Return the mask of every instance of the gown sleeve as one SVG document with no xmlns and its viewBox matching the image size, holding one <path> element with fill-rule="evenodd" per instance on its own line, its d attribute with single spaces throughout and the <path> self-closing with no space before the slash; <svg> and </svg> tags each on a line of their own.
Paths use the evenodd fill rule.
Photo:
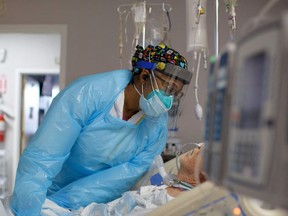
<svg viewBox="0 0 288 216">
<path fill-rule="evenodd" d="M 91 115 L 93 104 L 88 104 L 91 108 L 84 108 L 83 101 L 80 99 L 81 95 L 81 89 L 79 89 L 79 94 L 72 94 L 71 91 L 65 91 L 61 92 L 56 96 L 37 131 L 26 148 L 21 155 L 17 170 L 16 179 L 12 199 L 10 205 L 11 209 L 17 216 L 20 215 L 39 216 L 42 205 L 46 197 L 47 189 L 51 184 L 54 177 L 58 174 L 61 169 L 63 164 L 68 157 L 72 147 L 80 133 L 87 117 Z M 84 106 L 88 106 L 86 102 Z"/>
<path fill-rule="evenodd" d="M 106 203 L 120 197 L 122 193 L 128 191 L 145 173 L 149 168 L 156 155 L 160 154 L 166 143 L 166 131 L 164 128 L 156 139 L 152 140 L 145 149 L 128 162 L 110 168 L 96 173 L 78 180 L 70 184 L 48 197 L 48 198 L 63 207 L 75 210 L 88 205 L 93 202 L 102 203 Z"/>
</svg>

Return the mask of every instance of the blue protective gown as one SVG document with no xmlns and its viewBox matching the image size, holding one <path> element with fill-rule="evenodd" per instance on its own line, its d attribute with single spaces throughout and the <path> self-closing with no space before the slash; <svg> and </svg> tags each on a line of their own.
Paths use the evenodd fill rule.
<svg viewBox="0 0 288 216">
<path fill-rule="evenodd" d="M 27 215 L 31 216 L 40 214 L 42 204 L 47 197 L 62 207 L 73 209 L 88 205 L 92 202 L 105 203 L 120 197 L 122 193 L 130 189 L 145 173 L 156 155 L 161 153 L 165 145 L 167 137 L 167 113 L 155 118 L 145 116 L 143 120 L 137 125 L 112 117 L 109 112 L 118 96 L 125 88 L 132 78 L 131 70 L 117 70 L 109 72 L 86 76 L 75 81 L 68 86 L 55 97 L 42 123 L 26 149 L 21 156 L 17 171 L 16 181 L 11 206 L 16 215 Z"/>
</svg>

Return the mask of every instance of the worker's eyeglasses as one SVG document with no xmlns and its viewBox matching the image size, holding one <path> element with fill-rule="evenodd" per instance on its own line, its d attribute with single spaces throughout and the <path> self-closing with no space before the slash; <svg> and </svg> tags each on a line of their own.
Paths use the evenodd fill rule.
<svg viewBox="0 0 288 216">
<path fill-rule="evenodd" d="M 183 90 L 178 90 L 177 86 L 173 83 L 171 83 L 167 81 L 155 73 L 154 72 L 155 77 L 159 79 L 162 83 L 160 84 L 165 88 L 163 89 L 166 95 L 171 96 L 171 95 L 177 98 L 180 98 L 185 94 L 181 91 Z"/>
</svg>

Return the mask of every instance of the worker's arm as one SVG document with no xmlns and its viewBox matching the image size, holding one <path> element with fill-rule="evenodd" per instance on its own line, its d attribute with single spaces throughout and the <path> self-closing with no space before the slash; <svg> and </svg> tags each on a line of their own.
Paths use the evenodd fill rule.
<svg viewBox="0 0 288 216">
<path fill-rule="evenodd" d="M 80 111 L 77 101 L 73 94 L 71 97 L 67 92 L 57 96 L 53 101 L 38 130 L 21 156 L 18 167 L 13 195 L 11 202 L 11 208 L 15 215 L 23 215 L 27 216 L 40 215 L 42 205 L 46 197 L 47 189 L 51 184 L 51 179 L 57 175 L 61 169 L 64 162 L 70 154 L 70 151 L 81 130 L 83 122 L 80 120 L 79 116 L 89 115 L 89 113 L 82 113 L 85 111 Z"/>
<path fill-rule="evenodd" d="M 161 153 L 166 143 L 167 130 L 163 129 L 159 134 L 160 139 L 152 141 L 147 147 L 130 161 L 108 169 L 98 172 L 94 174 L 78 180 L 72 183 L 50 196 L 48 198 L 64 207 L 76 210 L 77 209 L 86 206 L 92 202 L 105 203 L 120 197 L 122 193 L 129 190 L 143 175 L 148 169 L 156 155 Z"/>
</svg>

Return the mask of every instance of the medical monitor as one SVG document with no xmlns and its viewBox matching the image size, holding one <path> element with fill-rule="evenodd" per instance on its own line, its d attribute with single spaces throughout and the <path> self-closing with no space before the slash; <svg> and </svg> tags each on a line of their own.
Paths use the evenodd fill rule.
<svg viewBox="0 0 288 216">
<path fill-rule="evenodd" d="M 283 209 L 278 208 L 276 209 L 269 209 L 269 207 L 261 202 L 252 198 L 232 193 L 224 187 L 220 187 L 216 185 L 209 181 L 207 181 L 189 191 L 187 191 L 176 197 L 176 198 L 162 206 L 147 214 L 147 216 L 157 216 L 161 215 L 170 216 L 180 215 L 191 216 L 287 216 L 288 212 Z"/>
<path fill-rule="evenodd" d="M 235 43 L 228 43 L 222 50 L 214 62 L 210 61 L 210 70 L 208 82 L 208 92 L 206 106 L 205 133 L 204 169 L 207 174 L 209 179 L 215 183 L 219 183 L 222 177 L 225 164 L 225 153 L 227 148 L 223 145 L 228 142 L 223 141 L 226 137 L 227 129 L 227 124 L 229 116 L 227 114 L 229 110 L 230 96 L 229 92 L 231 88 L 231 82 L 232 76 L 231 72 L 233 64 L 236 47 Z"/>
<path fill-rule="evenodd" d="M 266 201 L 273 204 L 288 208 L 288 108 L 288 28 L 288 14 L 284 13 L 282 17 L 276 20 L 264 23 L 247 32 L 241 37 L 237 43 L 237 51 L 234 68 L 231 93 L 231 104 L 229 110 L 229 119 L 227 139 L 227 166 L 225 170 L 222 183 L 229 188 L 237 192 Z"/>
<path fill-rule="evenodd" d="M 203 168 L 206 173 L 210 173 L 210 156 L 211 158 L 210 143 L 212 142 L 213 126 L 212 118 L 214 111 L 213 106 L 215 94 L 215 71 L 216 57 L 212 56 L 209 61 L 208 71 L 209 71 L 207 78 L 208 78 L 207 87 L 207 97 L 204 115 L 205 113 L 204 120 L 205 121 L 204 128 L 204 141 L 205 145 L 204 152 L 204 156 L 205 160 L 204 161 Z"/>
</svg>

